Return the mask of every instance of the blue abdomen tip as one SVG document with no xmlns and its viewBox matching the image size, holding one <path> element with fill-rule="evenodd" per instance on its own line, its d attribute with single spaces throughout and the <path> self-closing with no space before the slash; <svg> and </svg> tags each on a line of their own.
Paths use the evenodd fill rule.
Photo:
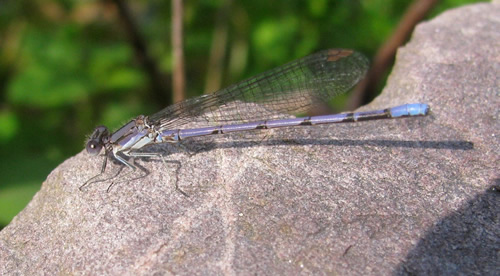
<svg viewBox="0 0 500 276">
<path fill-rule="evenodd" d="M 418 103 L 414 103 L 412 104 L 408 104 L 395 107 L 390 109 L 391 116 L 394 118 L 400 117 L 411 116 L 423 116 L 428 114 L 430 107 L 426 104 Z"/>
</svg>

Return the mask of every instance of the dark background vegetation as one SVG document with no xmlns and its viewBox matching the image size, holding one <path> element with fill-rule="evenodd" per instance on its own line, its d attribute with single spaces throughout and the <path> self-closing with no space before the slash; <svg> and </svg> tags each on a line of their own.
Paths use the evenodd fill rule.
<svg viewBox="0 0 500 276">
<path fill-rule="evenodd" d="M 96 125 L 106 125 L 113 130 L 137 114 L 150 114 L 172 103 L 172 74 L 174 70 L 172 48 L 172 1 L 148 1 L 4 0 L 0 0 L 0 155 L 0 230 L 27 204 L 51 170 L 63 161 L 81 151 L 86 137 Z M 423 19 L 429 19 L 445 10 L 476 1 L 466 0 L 425 1 L 375 0 L 352 0 L 338 1 L 318 0 L 300 1 L 296 0 L 258 1 L 202 0 L 198 1 L 185 1 L 182 12 L 185 79 L 185 97 L 191 97 L 212 91 L 321 49 L 336 47 L 356 49 L 372 59 L 402 24 L 410 25 L 402 19 L 421 2 L 433 2 L 430 8 L 423 13 Z M 333 104 L 332 110 L 342 110 L 350 100 L 346 98 Z M 363 103 L 375 96 L 370 94 L 352 102 Z M 376 86 L 379 91 L 383 81 Z"/>
</svg>

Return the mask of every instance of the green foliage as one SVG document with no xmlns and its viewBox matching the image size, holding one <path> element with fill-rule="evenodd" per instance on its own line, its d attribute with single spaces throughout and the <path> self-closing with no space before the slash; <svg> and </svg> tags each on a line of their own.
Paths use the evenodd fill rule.
<svg viewBox="0 0 500 276">
<path fill-rule="evenodd" d="M 25 32 L 19 54 L 21 58 L 18 65 L 17 71 L 8 84 L 7 91 L 7 100 L 14 105 L 23 105 L 45 109 L 69 106 L 83 102 L 94 94 L 109 93 L 138 89 L 146 83 L 142 71 L 129 65 L 133 57 L 129 45 L 122 43 L 86 45 L 80 42 L 83 30 L 69 23 L 53 30 L 40 30 L 33 27 Z"/>
<path fill-rule="evenodd" d="M 16 116 L 12 111 L 6 110 L 0 110 L 0 143 L 4 143 L 7 141 L 14 139 L 16 134 L 19 130 L 19 124 L 18 120 Z"/>
<path fill-rule="evenodd" d="M 63 28 L 55 32 L 41 32 L 35 29 L 28 30 L 23 38 L 22 46 L 19 53 L 22 58 L 16 73 L 11 80 L 7 89 L 7 98 L 9 102 L 15 105 L 27 105 L 36 107 L 47 108 L 56 107 L 69 104 L 73 104 L 82 100 L 87 96 L 86 87 L 86 81 L 78 71 L 81 71 L 80 64 L 82 58 L 78 49 L 78 44 L 72 43 L 73 37 L 76 33 L 69 28 Z"/>
<path fill-rule="evenodd" d="M 0 226 L 5 225 L 30 199 L 49 172 L 65 159 L 81 151 L 85 136 L 90 133 L 95 125 L 104 124 L 114 128 L 138 114 L 149 114 L 170 103 L 158 101 L 160 95 L 171 91 L 155 91 L 148 73 L 131 45 L 127 29 L 121 23 L 117 10 L 110 2 L 102 1 L 49 0 L 45 1 L 23 0 L 19 1 L 2 1 L 0 11 L 0 152 L 3 161 L 0 165 Z M 391 34 L 409 5 L 408 1 L 357 0 L 351 1 L 330 1 L 326 0 L 230 1 L 184 1 L 184 38 L 188 96 L 200 95 L 204 88 L 205 74 L 210 70 L 217 70 L 209 64 L 209 56 L 213 47 L 225 47 L 222 70 L 222 83 L 226 85 L 282 64 L 320 49 L 339 47 L 358 49 L 370 57 Z M 148 51 L 167 81 L 172 71 L 170 1 L 128 1 L 133 18 L 147 46 Z M 477 1 L 461 0 L 444 0 L 432 13 L 433 17 L 446 9 Z M 217 32 L 226 32 L 227 43 L 212 41 Z"/>
</svg>

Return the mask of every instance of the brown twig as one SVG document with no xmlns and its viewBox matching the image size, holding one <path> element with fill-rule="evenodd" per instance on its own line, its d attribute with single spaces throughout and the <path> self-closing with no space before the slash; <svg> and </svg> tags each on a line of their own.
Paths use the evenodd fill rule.
<svg viewBox="0 0 500 276">
<path fill-rule="evenodd" d="M 230 10 L 232 0 L 226 0 L 225 2 L 219 10 L 217 16 L 214 33 L 212 41 L 207 73 L 206 77 L 204 93 L 210 93 L 215 91 L 219 89 L 221 85 L 221 81 L 224 69 L 224 56 L 226 52 L 227 45 L 228 29 L 228 14 Z"/>
<path fill-rule="evenodd" d="M 373 96 L 377 87 L 385 73 L 394 60 L 397 49 L 400 46 L 407 40 L 417 23 L 421 21 L 436 4 L 437 4 L 438 0 L 416 0 L 408 9 L 404 15 L 396 29 L 384 45 L 380 47 L 376 55 L 372 66 L 367 74 L 366 78 L 356 87 L 348 103 L 348 109 L 351 110 L 369 101 Z"/>
<path fill-rule="evenodd" d="M 182 0 L 172 0 L 172 37 L 173 59 L 173 94 L 174 102 L 179 102 L 185 98 L 185 74 L 184 65 L 183 42 L 183 5 Z"/>
</svg>

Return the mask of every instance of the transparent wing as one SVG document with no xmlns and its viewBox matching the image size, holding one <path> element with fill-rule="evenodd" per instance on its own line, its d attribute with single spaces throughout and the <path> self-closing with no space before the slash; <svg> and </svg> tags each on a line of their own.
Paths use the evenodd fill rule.
<svg viewBox="0 0 500 276">
<path fill-rule="evenodd" d="M 363 78 L 368 68 L 368 60 L 361 54 L 351 50 L 339 49 L 329 49 L 304 57 L 228 87 L 211 94 L 189 99 L 170 106 L 148 117 L 150 122 L 158 128 L 163 129 L 175 129 L 185 124 L 193 122 L 204 122 L 207 126 L 214 125 L 239 123 L 269 119 L 271 113 L 273 118 L 283 117 L 287 114 L 295 114 L 304 112 L 311 108 L 314 104 L 328 100 L 349 90 Z M 259 104 L 260 108 L 254 108 L 250 105 L 228 104 L 236 101 Z M 262 112 L 263 108 L 268 112 Z"/>
</svg>

